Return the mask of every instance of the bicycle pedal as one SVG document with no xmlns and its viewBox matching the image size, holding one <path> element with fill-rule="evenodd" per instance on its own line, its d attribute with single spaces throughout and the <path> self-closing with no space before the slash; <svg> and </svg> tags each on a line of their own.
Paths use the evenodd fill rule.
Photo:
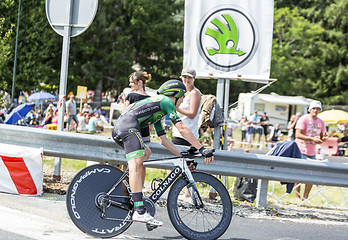
<svg viewBox="0 0 348 240">
<path fill-rule="evenodd" d="M 146 226 L 148 231 L 151 231 L 157 228 L 158 226 L 150 224 L 147 223 Z"/>
</svg>

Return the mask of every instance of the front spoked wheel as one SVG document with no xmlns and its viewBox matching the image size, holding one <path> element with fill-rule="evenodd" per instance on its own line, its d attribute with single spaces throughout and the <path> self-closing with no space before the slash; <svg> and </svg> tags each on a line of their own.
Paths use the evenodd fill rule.
<svg viewBox="0 0 348 240">
<path fill-rule="evenodd" d="M 74 223 L 81 231 L 94 237 L 105 238 L 115 236 L 125 231 L 131 224 L 132 208 L 126 182 L 120 183 L 110 195 L 106 197 L 106 193 L 118 180 L 122 176 L 123 172 L 116 168 L 109 165 L 97 164 L 85 168 L 78 173 L 73 179 L 68 187 L 66 203 L 68 212 L 71 219 Z"/>
<path fill-rule="evenodd" d="M 188 182 L 181 176 L 172 186 L 168 196 L 167 207 L 169 217 L 173 225 L 181 235 L 188 239 L 195 239 L 199 240 L 208 239 L 217 239 L 227 230 L 232 218 L 232 203 L 228 192 L 223 184 L 217 179 L 211 175 L 194 171 L 192 174 L 198 191 L 194 193 L 195 197 L 199 195 L 202 200 L 203 205 L 197 206 L 194 204 L 191 195 L 187 189 Z"/>
</svg>

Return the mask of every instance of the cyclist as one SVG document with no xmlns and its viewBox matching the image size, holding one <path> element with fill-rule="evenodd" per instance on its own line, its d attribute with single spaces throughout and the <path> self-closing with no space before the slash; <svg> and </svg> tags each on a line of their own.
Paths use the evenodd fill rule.
<svg viewBox="0 0 348 240">
<path fill-rule="evenodd" d="M 151 151 L 144 143 L 140 133 L 141 129 L 153 124 L 156 132 L 160 140 L 161 144 L 171 152 L 177 156 L 182 155 L 181 150 L 172 143 L 166 136 L 165 131 L 160 120 L 166 115 L 168 115 L 175 127 L 179 130 L 180 134 L 200 152 L 205 158 L 205 163 L 208 164 L 214 160 L 213 151 L 203 147 L 194 136 L 188 127 L 183 124 L 176 111 L 176 107 L 180 105 L 186 92 L 186 87 L 181 81 L 173 79 L 167 81 L 161 85 L 157 92 L 157 96 L 150 97 L 134 103 L 129 106 L 125 111 L 117 120 L 114 128 L 112 132 L 112 136 L 116 143 L 124 147 L 129 169 L 129 182 L 132 193 L 132 198 L 134 202 L 135 211 L 133 215 L 133 221 L 148 223 L 153 225 L 160 226 L 164 224 L 153 218 L 146 210 L 143 203 L 143 197 L 142 190 L 144 183 L 145 168 L 143 166 L 143 162 L 149 159 Z"/>
</svg>

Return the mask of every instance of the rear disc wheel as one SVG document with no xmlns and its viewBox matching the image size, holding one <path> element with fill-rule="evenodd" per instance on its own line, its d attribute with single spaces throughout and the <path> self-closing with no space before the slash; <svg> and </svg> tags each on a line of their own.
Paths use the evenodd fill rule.
<svg viewBox="0 0 348 240">
<path fill-rule="evenodd" d="M 131 205 L 129 195 L 127 188 L 123 183 L 119 184 L 111 194 L 111 196 L 106 196 L 106 192 L 116 183 L 118 179 L 122 176 L 123 172 L 116 168 L 109 165 L 97 164 L 85 168 L 78 173 L 73 179 L 68 187 L 66 203 L 68 212 L 71 219 L 74 223 L 81 231 L 94 237 L 105 238 L 112 237 L 120 234 L 126 230 L 131 225 L 132 211 L 120 208 L 110 204 L 110 200 L 121 203 L 127 206 L 131 209 Z M 102 209 L 104 209 L 104 216 L 102 213 Z"/>
</svg>

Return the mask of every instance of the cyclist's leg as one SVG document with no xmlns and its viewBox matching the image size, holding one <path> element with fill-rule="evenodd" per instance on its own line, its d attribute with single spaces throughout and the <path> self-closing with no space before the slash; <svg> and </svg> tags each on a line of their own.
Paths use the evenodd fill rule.
<svg viewBox="0 0 348 240">
<path fill-rule="evenodd" d="M 150 148 L 146 145 L 145 144 L 145 149 L 144 160 L 142 161 L 147 161 L 151 155 L 152 152 L 151 152 Z M 146 175 L 146 169 L 143 165 L 143 170 L 142 175 L 143 179 L 142 180 L 142 185 L 144 188 L 144 184 Z"/>
<path fill-rule="evenodd" d="M 134 117 L 126 115 L 116 121 L 114 132 L 122 138 L 125 151 L 126 157 L 128 161 L 129 175 L 129 182 L 132 193 L 132 197 L 134 202 L 134 207 L 135 211 L 133 215 L 133 221 L 136 221 L 150 223 L 156 225 L 162 225 L 163 223 L 156 220 L 147 212 L 144 206 L 143 197 L 142 191 L 145 172 L 143 165 L 143 161 L 149 158 L 151 152 L 149 148 L 145 150 L 146 148 L 141 136 L 139 122 Z"/>
<path fill-rule="evenodd" d="M 132 196 L 134 203 L 134 209 L 135 211 L 133 215 L 133 221 L 148 223 L 154 225 L 159 226 L 163 225 L 163 223 L 154 219 L 155 218 L 149 214 L 146 210 L 143 200 L 143 196 L 142 191 L 145 171 L 144 170 L 143 162 L 146 156 L 141 156 L 128 160 L 129 174 L 129 179 L 130 187 L 132 191 Z"/>
<path fill-rule="evenodd" d="M 142 157 L 139 157 L 128 160 L 129 175 L 129 179 L 130 187 L 133 193 L 140 192 L 142 192 L 143 184 L 142 185 L 143 179 L 144 169 L 143 164 L 144 156 L 140 156 Z"/>
</svg>

